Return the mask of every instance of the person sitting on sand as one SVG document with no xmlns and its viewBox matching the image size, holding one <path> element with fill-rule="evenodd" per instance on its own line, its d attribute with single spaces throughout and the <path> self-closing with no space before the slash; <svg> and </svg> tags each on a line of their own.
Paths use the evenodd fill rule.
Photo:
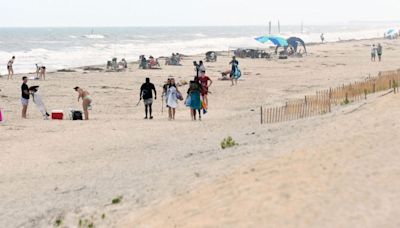
<svg viewBox="0 0 400 228">
<path fill-rule="evenodd" d="M 21 86 L 21 95 L 22 113 L 22 118 L 25 119 L 27 118 L 27 110 L 29 102 L 30 94 L 29 88 L 27 84 L 28 79 L 25 75 L 23 78 L 22 76 L 23 84 Z"/>
<path fill-rule="evenodd" d="M 126 69 L 128 66 L 128 64 L 126 60 L 124 59 L 126 58 L 122 58 L 121 63 L 123 64 L 121 64 L 124 69 Z"/>
<path fill-rule="evenodd" d="M 201 85 L 201 94 L 203 101 L 208 108 L 208 98 L 209 88 L 212 84 L 213 83 L 211 79 L 207 76 L 205 75 L 205 71 L 202 71 L 201 74 L 200 78 L 199 76 L 199 81 Z"/>
<path fill-rule="evenodd" d="M 150 119 L 153 119 L 152 113 L 153 95 L 153 90 L 155 95 L 154 99 L 156 100 L 157 98 L 157 93 L 154 84 L 150 83 L 150 78 L 146 78 L 146 82 L 143 84 L 142 85 L 140 89 L 140 99 L 143 99 L 145 107 L 145 118 L 143 119 L 148 119 L 148 111 L 149 113 Z"/>
<path fill-rule="evenodd" d="M 7 65 L 8 75 L 8 81 L 10 78 L 11 80 L 14 74 L 13 68 L 13 64 L 15 60 L 15 56 L 14 56 L 8 61 Z"/>
<path fill-rule="evenodd" d="M 371 48 L 371 61 L 375 62 L 376 60 L 377 49 L 374 43 Z"/>
<path fill-rule="evenodd" d="M 74 88 L 75 91 L 78 92 L 78 103 L 82 97 L 82 104 L 84 112 L 85 118 L 85 120 L 89 120 L 89 114 L 88 110 L 91 109 L 91 105 L 93 100 L 92 99 L 88 91 L 85 90 L 77 86 L 77 87 Z"/>
<path fill-rule="evenodd" d="M 381 62 L 382 56 L 382 50 L 383 52 L 382 48 L 383 49 L 380 43 L 379 43 L 377 47 L 377 53 L 379 61 L 380 62 Z"/>
</svg>

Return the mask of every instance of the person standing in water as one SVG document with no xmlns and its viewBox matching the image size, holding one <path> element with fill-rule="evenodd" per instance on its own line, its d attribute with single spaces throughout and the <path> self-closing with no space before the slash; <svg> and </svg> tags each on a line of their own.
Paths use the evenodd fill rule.
<svg viewBox="0 0 400 228">
<path fill-rule="evenodd" d="M 30 95 L 29 88 L 27 84 L 28 79 L 25 75 L 22 79 L 23 80 L 23 84 L 21 86 L 21 95 L 22 113 L 22 118 L 25 119 L 27 118 L 27 110 L 29 102 Z"/>
<path fill-rule="evenodd" d="M 10 78 L 11 80 L 14 74 L 13 68 L 13 64 L 15 60 L 15 56 L 14 56 L 8 61 L 7 65 L 8 75 L 8 81 Z"/>
<path fill-rule="evenodd" d="M 154 91 L 155 98 L 154 96 L 155 101 L 157 98 L 157 93 L 154 84 L 150 83 L 150 78 L 146 78 L 146 80 L 144 84 L 143 83 L 140 89 L 140 94 L 141 98 L 139 99 L 143 99 L 145 107 L 145 118 L 143 119 L 148 119 L 148 112 L 151 120 L 152 119 L 153 119 L 152 113 L 153 95 L 153 91 Z"/>
<path fill-rule="evenodd" d="M 74 88 L 75 91 L 78 92 L 78 103 L 82 97 L 82 106 L 84 111 L 85 119 L 85 120 L 89 120 L 89 114 L 88 110 L 91 109 L 92 99 L 88 91 L 85 90 L 77 86 L 77 87 Z"/>
</svg>

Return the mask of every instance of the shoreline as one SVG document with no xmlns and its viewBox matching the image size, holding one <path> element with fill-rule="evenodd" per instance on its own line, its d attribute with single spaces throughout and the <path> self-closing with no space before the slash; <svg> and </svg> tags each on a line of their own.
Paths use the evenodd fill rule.
<svg viewBox="0 0 400 228">
<path fill-rule="evenodd" d="M 331 42 L 323 42 L 325 43 L 317 42 L 311 42 L 307 43 L 306 41 L 306 46 L 311 46 L 313 47 L 321 45 L 331 44 L 344 43 L 348 43 L 364 41 L 383 41 L 388 40 L 388 39 L 381 37 L 382 38 L 376 37 L 374 38 L 358 39 L 354 39 L 342 40 Z M 69 73 L 67 72 L 63 72 L 60 70 L 69 70 L 77 72 L 85 72 L 84 68 L 103 68 L 103 71 L 106 71 L 106 64 L 102 64 L 98 63 L 100 64 L 85 65 L 74 67 L 59 69 L 50 71 L 46 71 L 46 74 L 63 73 Z M 187 55 L 183 53 L 181 53 L 182 57 L 185 58 L 193 58 L 198 56 L 203 55 L 202 58 L 204 58 L 205 54 L 206 53 L 199 53 L 191 55 Z M 228 50 L 214 51 L 217 53 L 222 53 L 222 55 L 233 55 L 233 50 L 234 49 L 226 51 Z M 21 73 L 17 73 L 13 75 L 15 76 L 30 76 L 36 74 L 36 72 L 31 71 L 33 72 Z M 135 61 L 128 61 L 128 66 L 131 65 L 135 65 L 139 63 L 139 59 Z M 268 46 L 264 48 L 258 48 L 256 49 L 261 50 L 265 49 L 266 50 L 274 48 L 274 46 Z M 165 56 L 159 56 L 161 57 L 156 57 L 159 59 L 169 58 Z M 7 74 L 1 74 L 0 78 L 7 77 Z M 162 62 L 161 64 L 160 62 L 161 66 L 165 66 Z M 91 73 L 91 70 L 86 71 Z M 239 48 L 241 47 L 236 47 Z"/>
</svg>

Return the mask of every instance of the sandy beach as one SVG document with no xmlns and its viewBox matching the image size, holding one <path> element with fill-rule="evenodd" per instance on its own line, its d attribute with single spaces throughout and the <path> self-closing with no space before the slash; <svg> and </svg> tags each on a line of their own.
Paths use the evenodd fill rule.
<svg viewBox="0 0 400 228">
<path fill-rule="evenodd" d="M 209 98 L 209 111 L 200 123 L 191 121 L 189 111 L 181 101 L 175 121 L 169 121 L 166 110 L 162 113 L 161 88 L 168 76 L 173 76 L 178 80 L 190 81 L 194 75 L 192 61 L 203 59 L 204 55 L 185 57 L 182 66 L 162 66 L 162 70 L 139 70 L 137 64 L 130 64 L 127 72 L 94 72 L 79 70 L 73 73 L 48 73 L 46 81 L 28 81 L 29 86 L 40 85 L 40 93 L 48 110 L 82 108 L 73 87 L 78 86 L 88 89 L 94 100 L 90 121 L 44 121 L 32 101 L 29 107 L 27 120 L 20 120 L 20 94 L 21 74 L 9 81 L 3 76 L 0 80 L 0 107 L 3 111 L 4 120 L 0 125 L 1 162 L 0 171 L 0 227 L 53 227 L 60 223 L 59 227 L 86 227 L 92 223 L 96 227 L 399 227 L 400 169 L 397 165 L 400 159 L 396 141 L 400 135 L 397 117 L 400 113 L 398 94 L 374 95 L 363 101 L 337 108 L 327 115 L 272 125 L 260 125 L 259 106 L 283 105 L 288 99 L 301 98 L 318 90 L 365 79 L 382 71 L 398 69 L 400 60 L 400 40 L 363 40 L 309 46 L 307 57 L 284 60 L 239 59 L 243 77 L 237 86 L 231 87 L 229 81 L 219 81 L 220 72 L 229 69 L 230 56 L 225 52 L 216 63 L 206 63 L 207 75 L 214 81 Z M 146 77 L 150 77 L 159 95 L 154 105 L 154 120 L 144 120 L 144 106 L 135 107 L 139 97 L 139 89 Z M 370 45 L 380 42 L 384 49 L 383 62 L 370 62 Z M 220 142 L 230 135 L 240 145 L 226 150 L 220 149 Z M 112 205 L 112 200 L 119 197 L 121 202 Z M 188 90 L 186 85 L 180 91 Z"/>
</svg>

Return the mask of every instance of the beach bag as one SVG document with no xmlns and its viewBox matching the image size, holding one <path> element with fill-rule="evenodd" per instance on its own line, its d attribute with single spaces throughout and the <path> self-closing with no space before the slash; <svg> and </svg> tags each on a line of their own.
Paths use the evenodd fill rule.
<svg viewBox="0 0 400 228">
<path fill-rule="evenodd" d="M 191 97 L 189 96 L 188 95 L 185 101 L 185 105 L 188 107 L 190 107 L 191 103 Z"/>
<path fill-rule="evenodd" d="M 83 115 L 81 111 L 72 111 L 72 120 L 83 120 Z"/>
<path fill-rule="evenodd" d="M 3 119 L 2 114 L 2 110 L 0 108 L 0 121 L 1 123 Z"/>
<path fill-rule="evenodd" d="M 182 101 L 183 99 L 183 98 L 182 94 L 178 91 L 177 90 L 176 96 L 178 100 Z"/>
<path fill-rule="evenodd" d="M 241 72 L 239 68 L 236 68 L 236 69 L 233 76 L 235 76 L 233 77 L 237 79 L 241 77 Z"/>
</svg>

